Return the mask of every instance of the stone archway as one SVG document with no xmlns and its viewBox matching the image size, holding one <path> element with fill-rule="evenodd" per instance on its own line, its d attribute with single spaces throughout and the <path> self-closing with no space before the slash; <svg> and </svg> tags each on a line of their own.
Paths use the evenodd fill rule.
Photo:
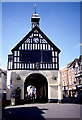
<svg viewBox="0 0 82 120">
<path fill-rule="evenodd" d="M 28 86 L 32 86 L 36 88 L 36 98 L 35 98 L 35 102 L 48 102 L 48 83 L 47 83 L 47 80 L 46 77 L 41 74 L 38 73 L 33 73 L 33 74 L 31 74 L 26 79 L 24 84 L 24 99 L 26 99 L 28 101 L 28 99 L 26 98 L 26 93 L 28 98 L 28 92 L 27 92 L 27 88 Z M 34 102 L 31 100 L 31 102 Z M 31 99 L 32 99 L 32 98 Z"/>
</svg>

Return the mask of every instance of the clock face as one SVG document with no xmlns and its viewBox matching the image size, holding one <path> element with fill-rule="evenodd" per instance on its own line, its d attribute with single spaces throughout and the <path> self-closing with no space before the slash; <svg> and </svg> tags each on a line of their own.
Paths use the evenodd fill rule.
<svg viewBox="0 0 82 120">
<path fill-rule="evenodd" d="M 35 64 L 35 69 L 39 69 L 40 67 L 39 63 L 37 61 Z"/>
<path fill-rule="evenodd" d="M 33 42 L 36 43 L 40 42 L 39 41 L 39 39 L 40 38 L 37 37 L 33 38 Z"/>
</svg>

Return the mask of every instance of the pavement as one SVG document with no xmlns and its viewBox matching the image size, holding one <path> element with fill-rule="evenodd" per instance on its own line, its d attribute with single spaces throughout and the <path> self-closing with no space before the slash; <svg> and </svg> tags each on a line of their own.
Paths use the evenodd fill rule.
<svg viewBox="0 0 82 120">
<path fill-rule="evenodd" d="M 68 119 L 73 118 L 75 119 L 73 120 L 80 120 L 80 115 L 81 115 L 80 111 L 81 105 L 79 104 L 65 104 L 49 103 L 40 104 L 36 103 L 38 104 L 27 104 L 15 106 L 10 106 L 6 107 L 3 113 L 3 119 L 1 120 L 47 120 L 49 117 L 50 119 L 51 120 L 51 117 L 54 120 L 54 119 L 56 120 L 57 118 L 61 118 L 63 119 L 61 120 L 65 120 L 63 118 L 67 119 L 66 118 L 70 118 Z"/>
</svg>

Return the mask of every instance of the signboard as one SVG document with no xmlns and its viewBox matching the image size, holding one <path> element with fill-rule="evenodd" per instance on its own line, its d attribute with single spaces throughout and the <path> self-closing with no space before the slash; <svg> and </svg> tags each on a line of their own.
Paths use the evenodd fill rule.
<svg viewBox="0 0 82 120">
<path fill-rule="evenodd" d="M 72 90 L 75 90 L 76 88 L 77 87 L 72 87 Z"/>
<path fill-rule="evenodd" d="M 77 87 L 82 87 L 81 85 L 77 85 Z"/>
<path fill-rule="evenodd" d="M 72 90 L 72 88 L 69 88 L 69 90 Z"/>
<path fill-rule="evenodd" d="M 75 90 L 77 88 L 75 87 L 71 87 L 73 88 L 69 88 L 69 90 Z"/>
<path fill-rule="evenodd" d="M 10 88 L 12 88 L 12 84 L 11 83 Z"/>
</svg>

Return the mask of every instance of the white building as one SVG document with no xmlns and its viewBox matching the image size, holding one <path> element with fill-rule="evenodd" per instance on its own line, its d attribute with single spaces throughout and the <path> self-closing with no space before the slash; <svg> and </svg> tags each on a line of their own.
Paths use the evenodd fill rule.
<svg viewBox="0 0 82 120">
<path fill-rule="evenodd" d="M 3 94 L 1 93 L 6 93 L 6 88 L 7 76 L 7 72 L 0 69 L 0 93 Z"/>
<path fill-rule="evenodd" d="M 56 101 L 58 100 L 58 96 L 60 96 L 60 94 L 58 94 L 58 89 L 59 89 L 60 92 L 60 87 L 58 88 L 58 85 L 60 85 L 58 81 L 59 62 L 59 55 L 60 51 L 57 46 L 53 44 L 51 40 L 43 33 L 39 27 L 39 22 L 40 18 L 38 14 L 36 14 L 36 10 L 35 12 L 32 16 L 31 20 L 32 24 L 32 30 L 16 45 L 12 50 L 12 54 L 10 55 L 8 55 L 8 61 L 7 80 L 7 100 L 10 100 L 12 96 L 13 92 L 14 93 L 19 96 L 20 99 L 23 100 L 25 99 L 25 91 L 26 91 L 28 86 L 30 85 L 35 86 L 36 90 L 37 98 L 41 100 L 41 99 L 47 102 L 50 101 Z M 17 92 L 18 91 L 20 92 Z"/>
</svg>

